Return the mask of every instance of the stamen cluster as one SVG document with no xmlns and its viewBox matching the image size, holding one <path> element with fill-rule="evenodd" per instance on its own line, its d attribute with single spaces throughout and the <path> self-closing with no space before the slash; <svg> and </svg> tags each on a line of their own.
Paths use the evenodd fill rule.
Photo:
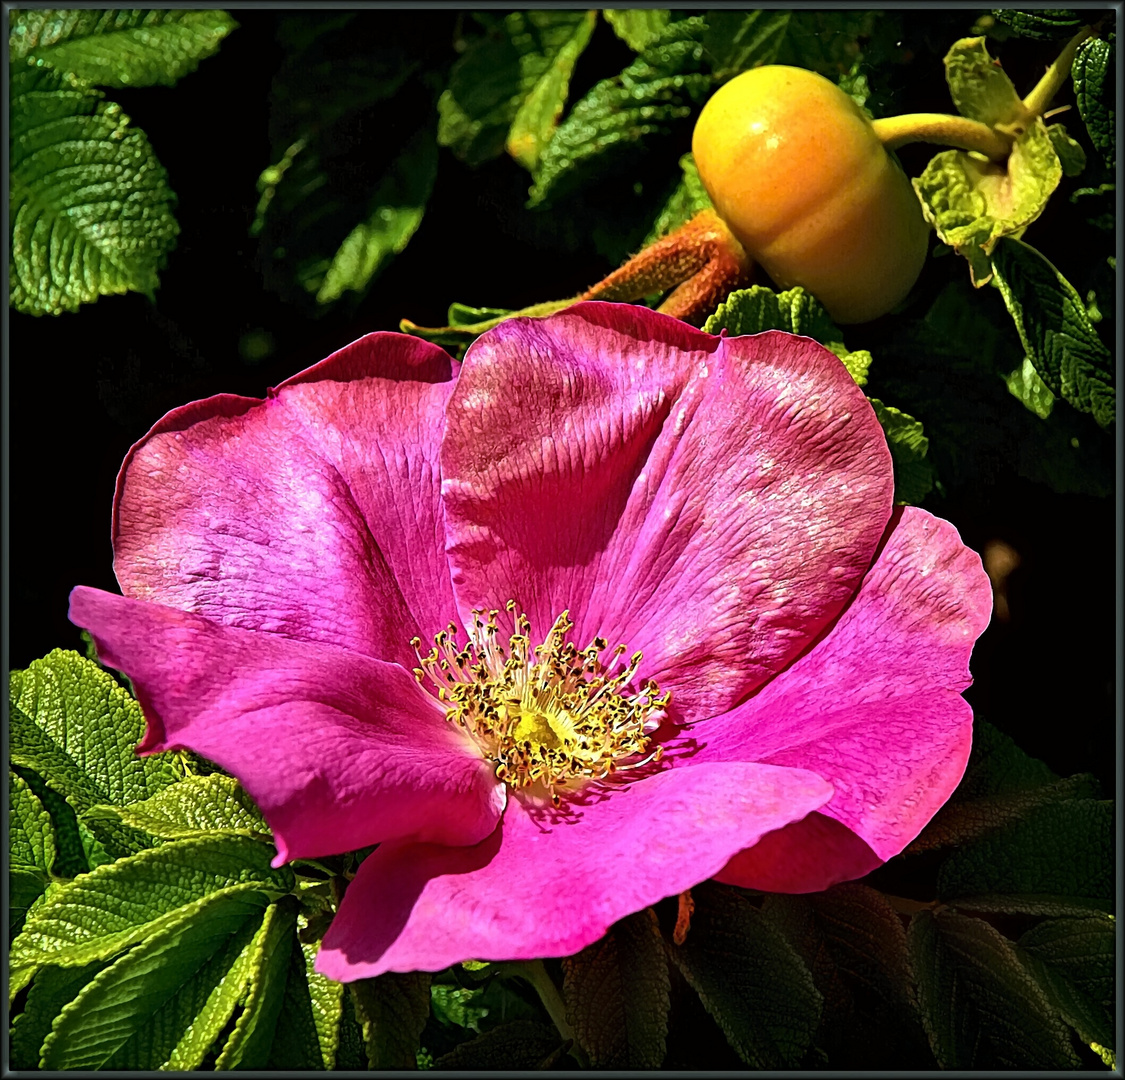
<svg viewBox="0 0 1125 1080">
<path fill-rule="evenodd" d="M 617 772 L 637 768 L 661 758 L 661 746 L 646 754 L 651 732 L 657 728 L 670 698 L 650 679 L 631 686 L 643 654 L 636 652 L 624 666 L 618 666 L 627 646 L 619 644 L 603 659 L 609 644 L 598 636 L 583 650 L 564 638 L 574 626 L 566 610 L 557 618 L 542 645 L 530 646 L 530 622 L 524 613 L 515 614 L 515 630 L 506 649 L 498 640 L 497 610 L 474 610 L 466 644 L 458 646 L 455 623 L 434 637 L 435 647 L 423 658 L 418 637 L 410 642 L 421 665 L 413 671 L 420 684 L 428 677 L 447 710 L 447 719 L 468 731 L 484 753 L 496 763 L 496 777 L 518 789 L 541 783 L 558 806 L 560 788 L 571 782 L 600 781 Z M 517 611 L 514 600 L 505 605 L 509 614 Z"/>
</svg>

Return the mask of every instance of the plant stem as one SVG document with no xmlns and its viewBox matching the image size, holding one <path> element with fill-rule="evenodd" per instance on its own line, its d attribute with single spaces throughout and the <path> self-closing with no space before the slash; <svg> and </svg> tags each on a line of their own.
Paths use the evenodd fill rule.
<svg viewBox="0 0 1125 1080">
<path fill-rule="evenodd" d="M 997 132 L 986 124 L 957 115 L 936 113 L 915 113 L 873 120 L 873 126 L 877 136 L 889 151 L 914 142 L 933 143 L 981 153 L 994 161 L 1004 161 L 1011 151 L 1012 139 Z"/>
<path fill-rule="evenodd" d="M 1093 27 L 1087 25 L 1072 38 L 1032 91 L 1023 99 L 1023 104 L 1032 116 L 1040 116 L 1046 109 L 1052 100 L 1062 87 L 1070 73 L 1077 50 L 1093 34 Z"/>
<path fill-rule="evenodd" d="M 558 990 L 541 960 L 511 962 L 503 965 L 503 968 L 524 979 L 534 988 L 550 1017 L 563 1039 L 573 1040 L 571 1052 L 583 1068 L 589 1067 L 589 1062 L 584 1050 L 579 1044 L 566 1018 L 565 1005 Z"/>
</svg>

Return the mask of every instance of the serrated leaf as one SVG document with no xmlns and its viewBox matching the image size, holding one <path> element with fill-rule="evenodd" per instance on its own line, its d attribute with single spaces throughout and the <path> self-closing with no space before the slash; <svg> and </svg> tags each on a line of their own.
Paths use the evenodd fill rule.
<svg viewBox="0 0 1125 1080">
<path fill-rule="evenodd" d="M 558 128 L 537 162 L 528 206 L 535 206 L 568 190 L 594 173 L 602 174 L 621 164 L 624 154 L 631 156 L 647 138 L 670 134 L 700 106 L 714 85 L 713 77 L 704 71 L 702 38 L 707 26 L 699 16 L 672 23 L 637 59 L 618 76 L 600 81 L 579 101 Z"/>
<path fill-rule="evenodd" d="M 216 1060 L 215 1069 L 261 1069 L 266 1065 L 285 997 L 286 979 L 291 951 L 297 944 L 296 935 L 297 907 L 294 898 L 285 898 L 281 902 L 270 905 L 254 938 L 248 947 L 247 979 L 248 990 L 233 1032 Z"/>
<path fill-rule="evenodd" d="M 46 1037 L 50 1034 L 52 1023 L 61 1011 L 107 964 L 103 961 L 96 961 L 85 966 L 74 968 L 48 967 L 39 972 L 32 983 L 22 1012 L 13 1020 L 10 1038 L 10 1065 L 17 1070 L 39 1070 L 41 1048 Z"/>
<path fill-rule="evenodd" d="M 703 38 L 705 54 L 716 80 L 722 82 L 747 69 L 774 62 L 788 31 L 793 13 L 788 11 L 758 10 L 743 11 L 731 10 L 714 10 L 706 13 L 707 30 Z"/>
<path fill-rule="evenodd" d="M 888 17 L 885 11 L 829 9 L 815 10 L 795 9 L 790 13 L 791 17 L 776 57 L 776 62 L 811 69 L 835 82 L 850 71 L 860 51 L 876 33 L 879 22 Z"/>
<path fill-rule="evenodd" d="M 367 1069 L 367 1059 L 362 1029 L 356 1016 L 352 993 L 344 992 L 343 984 L 339 984 L 343 993 L 340 1000 L 339 1039 L 335 1068 L 339 1071 L 362 1071 Z"/>
<path fill-rule="evenodd" d="M 357 1018 L 361 1024 L 369 1069 L 415 1067 L 420 1037 L 431 1009 L 430 990 L 431 975 L 427 972 L 398 973 L 390 972 L 375 978 L 358 980 L 349 984 Z"/>
<path fill-rule="evenodd" d="M 1087 160 L 1085 152 L 1080 144 L 1067 134 L 1065 125 L 1057 123 L 1047 126 L 1046 130 L 1055 151 L 1059 159 L 1064 175 L 1071 178 L 1079 175 L 1085 168 Z"/>
<path fill-rule="evenodd" d="M 820 1022 L 822 998 L 798 953 L 738 890 L 708 882 L 692 890 L 696 906 L 684 945 L 669 947 L 673 959 L 740 1057 L 752 1068 L 777 1069 L 797 1066 L 810 1046 Z"/>
<path fill-rule="evenodd" d="M 319 285 L 315 277 L 308 279 L 305 284 L 310 291 L 316 286 L 316 302 L 322 305 L 333 303 L 349 291 L 363 295 L 378 273 L 393 256 L 402 252 L 421 224 L 436 175 L 437 151 L 432 131 L 423 129 L 412 138 L 392 166 L 375 187 L 370 200 L 371 209 L 366 219 L 351 231 L 337 250 Z"/>
<path fill-rule="evenodd" d="M 767 895 L 761 913 L 801 954 L 825 1003 L 816 1045 L 825 1051 L 832 1068 L 925 1068 L 932 1065 L 917 1012 L 910 975 L 905 932 L 899 916 L 881 894 L 861 884 L 845 884 L 808 896 Z"/>
<path fill-rule="evenodd" d="M 671 12 L 666 9 L 649 9 L 605 9 L 603 15 L 617 36 L 635 52 L 641 52 L 660 36 L 671 20 Z"/>
<path fill-rule="evenodd" d="M 649 907 L 616 923 L 604 937 L 575 956 L 563 960 L 564 981 L 562 990 L 567 1019 L 580 1046 L 587 1052 L 592 1067 L 604 1069 L 659 1069 L 664 1061 L 670 1004 L 670 984 L 667 960 L 655 913 Z"/>
<path fill-rule="evenodd" d="M 54 830 L 48 813 L 25 780 L 17 774 L 9 771 L 9 799 L 8 846 L 10 866 L 40 870 L 45 876 L 52 866 L 55 858 Z"/>
<path fill-rule="evenodd" d="M 1105 918 L 1070 919 L 1072 918 L 1046 919 L 1019 938 L 1017 950 L 1057 1011 L 1078 1033 L 1084 1042 L 1115 1049 L 1115 998 L 1116 946 L 1115 923 Z"/>
<path fill-rule="evenodd" d="M 434 983 L 430 987 L 432 1015 L 441 1023 L 465 1029 L 480 1035 L 480 1022 L 489 1014 L 489 1007 L 480 1003 L 485 991 L 483 987 L 467 987 Z"/>
<path fill-rule="evenodd" d="M 312 976 L 319 980 L 315 997 L 310 986 L 312 961 L 308 956 L 315 957 L 316 944 L 306 946 L 295 940 L 289 954 L 289 966 L 285 978 L 285 992 L 266 1069 L 333 1069 L 338 1038 L 339 1005 L 344 985 L 329 982 L 322 976 Z M 332 998 L 335 1004 L 333 1021 L 325 1023 L 324 996 L 321 992 L 323 983 L 327 983 L 337 991 Z"/>
<path fill-rule="evenodd" d="M 896 504 L 918 505 L 933 488 L 933 471 L 926 457 L 930 441 L 923 433 L 923 424 L 897 408 L 884 405 L 879 399 L 869 398 L 870 402 L 884 431 L 893 460 Z"/>
<path fill-rule="evenodd" d="M 165 788 L 152 797 L 123 807 L 95 806 L 85 813 L 86 820 L 107 819 L 119 820 L 135 828 L 164 839 L 178 839 L 196 835 L 202 832 L 223 832 L 269 840 L 271 834 L 260 811 L 235 778 L 219 774 L 209 774 L 202 776 L 188 776 L 178 783 Z"/>
<path fill-rule="evenodd" d="M 50 871 L 55 878 L 67 878 L 91 870 L 91 866 L 74 809 L 64 798 L 47 786 L 42 777 L 32 770 L 16 766 L 15 771 L 28 786 L 39 800 L 50 817 L 55 840 L 56 856 Z M 37 730 L 15 706 L 10 706 L 10 731 L 13 735 L 17 728 L 24 723 L 33 730 Z"/>
<path fill-rule="evenodd" d="M 215 53 L 221 42 L 238 24 L 222 10 L 173 11 L 108 9 L 98 10 L 63 10 L 42 9 L 15 11 L 9 27 L 9 59 L 44 63 L 57 70 L 69 72 L 94 85 L 111 87 L 173 85 L 179 78 L 195 70 L 199 62 Z"/>
<path fill-rule="evenodd" d="M 434 1068 L 441 1070 L 529 1070 L 538 1068 L 561 1048 L 562 1042 L 557 1031 L 551 1026 L 532 1020 L 516 1020 L 497 1027 L 473 1039 L 463 1043 L 434 1061 Z"/>
<path fill-rule="evenodd" d="M 158 271 L 174 245 L 179 230 L 172 214 L 174 196 L 144 132 L 129 126 L 129 118 L 101 93 L 48 69 L 12 69 L 10 83 L 10 303 L 17 311 L 37 315 L 69 312 L 104 295 L 136 291 L 151 295 L 158 286 Z"/>
<path fill-rule="evenodd" d="M 1057 1069 L 1078 1067 L 1079 1061 L 1071 1047 L 1067 1030 L 1008 942 L 994 928 L 980 920 L 949 911 L 934 913 L 927 911 L 914 916 L 908 931 L 908 945 L 917 983 L 923 1023 L 939 1066 L 944 1069 Z"/>
<path fill-rule="evenodd" d="M 250 920 L 259 918 L 266 899 L 259 893 L 227 893 L 210 896 L 200 905 L 184 912 L 99 973 L 60 1013 L 43 1045 L 41 1063 L 44 1069 L 155 1068 L 164 1063 L 147 1056 L 146 1051 L 162 1058 L 165 1033 L 156 1015 L 229 940 Z"/>
<path fill-rule="evenodd" d="M 1114 169 L 1116 160 L 1116 131 L 1114 98 L 1115 36 L 1112 32 L 1105 38 L 1090 38 L 1080 47 L 1073 62 L 1072 73 L 1078 109 L 1094 147 L 1102 156 L 1107 166 Z"/>
<path fill-rule="evenodd" d="M 530 168 L 554 128 L 568 92 L 569 81 L 574 64 L 588 42 L 597 15 L 592 11 L 533 10 L 509 13 L 501 19 L 491 16 L 477 16 L 486 25 L 486 35 L 472 42 L 451 70 L 449 84 L 439 100 L 438 143 L 451 149 L 457 157 L 474 166 L 501 154 L 506 147 L 520 163 Z"/>
<path fill-rule="evenodd" d="M 1056 9 L 1019 10 L 1009 9 L 994 9 L 991 14 L 999 21 L 1011 27 L 1018 36 L 1041 40 L 1055 40 L 1072 35 L 1084 23 L 1078 13 L 1072 10 Z"/>
<path fill-rule="evenodd" d="M 183 910 L 204 902 L 213 894 L 229 890 L 277 895 L 291 891 L 294 876 L 287 868 L 271 869 L 271 847 L 243 837 L 206 836 L 167 843 L 100 867 L 60 888 L 30 915 L 22 933 L 12 942 L 9 958 L 13 979 L 17 970 L 35 970 L 46 965 L 75 966 L 106 958 L 142 941 L 182 918 Z"/>
<path fill-rule="evenodd" d="M 679 161 L 682 177 L 658 215 L 642 245 L 644 247 L 681 226 L 703 210 L 713 208 L 700 178 L 691 153 L 682 156 Z"/>
<path fill-rule="evenodd" d="M 1008 828 L 987 835 L 952 854 L 938 871 L 938 899 L 974 910 L 1083 915 L 1093 911 L 1113 911 L 1113 803 L 1086 798 L 1039 806 Z"/>
<path fill-rule="evenodd" d="M 505 146 L 508 154 L 526 169 L 532 170 L 557 127 L 566 103 L 570 81 L 576 62 L 588 43 L 597 18 L 596 11 L 588 11 L 584 22 L 577 23 L 572 35 L 553 56 L 549 65 L 523 100 L 511 124 Z M 533 17 L 534 12 L 528 12 L 528 17 Z"/>
<path fill-rule="evenodd" d="M 992 258 L 997 284 L 1015 324 L 1025 350 L 1047 387 L 1080 411 L 1090 413 L 1101 427 L 1108 427 L 1115 418 L 1114 364 L 1112 355 L 1102 343 L 1078 294 L 1073 287 L 1041 253 L 1021 242 L 1009 239 L 997 246 Z"/>
</svg>

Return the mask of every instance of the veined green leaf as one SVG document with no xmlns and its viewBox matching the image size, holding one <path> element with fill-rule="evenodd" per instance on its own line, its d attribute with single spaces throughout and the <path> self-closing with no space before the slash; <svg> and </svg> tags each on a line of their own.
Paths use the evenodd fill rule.
<svg viewBox="0 0 1125 1080">
<path fill-rule="evenodd" d="M 19 60 L 42 63 L 58 70 L 69 72 L 88 83 L 110 87 L 170 85 L 196 68 L 199 62 L 217 51 L 223 38 L 238 26 L 236 22 L 222 10 L 193 10 L 189 11 L 105 9 L 15 10 L 9 29 L 9 55 L 14 68 Z"/>
<path fill-rule="evenodd" d="M 535 206 L 573 185 L 591 169 L 605 170 L 621 152 L 633 149 L 649 136 L 667 134 L 693 114 L 715 84 L 712 76 L 704 71 L 702 38 L 707 26 L 699 16 L 669 24 L 663 33 L 620 75 L 600 82 L 576 104 L 547 145 L 536 165 L 528 206 Z"/>
<path fill-rule="evenodd" d="M 1106 38 L 1089 38 L 1078 50 L 1072 68 L 1075 92 L 1079 112 L 1085 124 L 1092 143 L 1102 156 L 1107 166 L 1111 168 L 1115 166 L 1116 149 L 1115 110 L 1114 102 L 1115 34 L 1111 32 Z"/>
<path fill-rule="evenodd" d="M 933 472 L 926 457 L 929 445 L 928 437 L 924 435 L 922 423 L 897 408 L 884 405 L 879 399 L 869 398 L 870 402 L 886 436 L 893 461 L 895 484 L 895 504 L 918 505 L 933 488 Z"/>
<path fill-rule="evenodd" d="M 18 971 L 35 970 L 47 965 L 76 966 L 107 958 L 142 941 L 183 917 L 184 910 L 206 902 L 215 893 L 232 889 L 238 892 L 256 891 L 272 897 L 291 890 L 294 878 L 288 868 L 271 869 L 271 847 L 246 838 L 206 836 L 170 842 L 99 867 L 62 887 L 31 913 L 21 934 L 12 943 L 9 962 L 14 982 Z"/>
<path fill-rule="evenodd" d="M 92 869 L 89 830 L 81 831 L 74 809 L 66 799 L 50 788 L 39 774 L 30 769 L 15 765 L 13 770 L 28 786 L 50 816 L 56 851 L 51 871 L 54 878 L 68 878 Z M 34 730 L 34 726 L 16 706 L 12 705 L 10 709 L 10 730 L 12 734 L 25 725 Z M 108 857 L 99 861 L 110 861 Z"/>
<path fill-rule="evenodd" d="M 659 1069 L 664 1062 L 670 1003 L 670 983 L 667 960 L 655 913 L 649 907 L 615 924 L 605 936 L 576 955 L 563 960 L 563 995 L 567 1020 L 595 1069 Z"/>
<path fill-rule="evenodd" d="M 349 984 L 357 1018 L 361 1024 L 370 1069 L 414 1067 L 421 1034 L 431 1010 L 430 989 L 431 975 L 427 972 L 400 973 L 390 972 L 375 978 L 358 980 Z"/>
<path fill-rule="evenodd" d="M 1070 36 L 1084 23 L 1077 11 L 1061 9 L 1046 9 L 1024 10 L 1005 9 L 993 9 L 992 15 L 999 21 L 1011 27 L 1018 36 L 1047 41 L 1056 40 Z"/>
<path fill-rule="evenodd" d="M 537 1021 L 522 1019 L 503 1024 L 459 1045 L 434 1061 L 434 1068 L 445 1070 L 537 1070 L 546 1062 L 556 1060 L 556 1054 L 564 1044 L 555 1028 Z"/>
<path fill-rule="evenodd" d="M 51 1031 L 53 1021 L 61 1011 L 106 965 L 106 961 L 95 961 L 80 967 L 48 967 L 39 972 L 29 990 L 23 1011 L 12 1022 L 10 1041 L 10 1065 L 17 1070 L 36 1070 L 40 1068 L 41 1046 Z"/>
<path fill-rule="evenodd" d="M 1010 393 L 1033 413 L 1042 419 L 1047 419 L 1051 414 L 1056 398 L 1037 373 L 1035 366 L 1029 357 L 1025 356 L 1020 366 L 1012 370 L 1005 378 L 1005 383 Z"/>
<path fill-rule="evenodd" d="M 26 781 L 16 773 L 9 771 L 9 810 L 8 833 L 9 855 L 9 929 L 12 934 L 18 932 L 29 907 L 45 891 L 56 856 L 55 834 L 50 815 Z"/>
<path fill-rule="evenodd" d="M 775 62 L 795 13 L 788 11 L 762 10 L 720 10 L 707 11 L 705 17 L 707 30 L 703 38 L 704 51 L 716 80 L 722 82 L 750 68 Z"/>
<path fill-rule="evenodd" d="M 151 295 L 158 285 L 157 272 L 174 246 L 179 229 L 172 215 L 174 197 L 144 132 L 129 126 L 129 120 L 117 104 L 105 101 L 102 93 L 49 69 L 12 69 L 10 85 L 10 303 L 18 311 L 38 315 L 71 311 L 104 295 L 137 291 Z"/>
<path fill-rule="evenodd" d="M 1017 951 L 1054 1007 L 1087 1044 L 1095 1043 L 1115 1049 L 1115 922 L 1105 918 L 1059 918 L 1044 920 L 1019 938 Z"/>
<path fill-rule="evenodd" d="M 344 985 L 328 979 L 312 970 L 319 944 L 314 942 L 305 944 L 298 940 L 291 951 L 284 998 L 266 1069 L 334 1069 L 340 1039 Z M 298 926 L 303 924 L 302 916 L 298 916 Z"/>
<path fill-rule="evenodd" d="M 530 168 L 554 129 L 563 108 L 575 62 L 587 44 L 596 19 L 596 11 L 536 10 L 509 13 L 503 17 L 477 16 L 485 23 L 486 35 L 472 42 L 451 70 L 449 85 L 439 100 L 438 142 L 466 162 L 475 166 L 503 152 L 505 148 L 522 164 Z"/>
<path fill-rule="evenodd" d="M 908 931 L 908 946 L 917 983 L 923 1022 L 938 1064 L 942 1069 L 1074 1069 L 1080 1063 L 1070 1045 L 1067 1030 L 1015 952 L 1014 946 L 986 922 L 950 911 L 924 912 L 914 917 Z"/>
<path fill-rule="evenodd" d="M 228 891 L 210 896 L 178 916 L 99 973 L 60 1013 L 43 1045 L 41 1062 L 44 1069 L 155 1068 L 165 1062 L 154 1060 L 165 1052 L 167 1016 L 160 1016 L 163 1006 L 185 987 L 213 956 L 225 947 L 248 921 L 259 919 L 265 899 L 260 893 Z"/>
<path fill-rule="evenodd" d="M 1081 411 L 1091 413 L 1101 427 L 1108 427 L 1115 418 L 1114 358 L 1101 341 L 1077 292 L 1049 261 L 1033 248 L 1016 240 L 1006 240 L 995 249 L 992 260 L 998 286 L 1014 322 L 1027 355 L 1047 387 Z"/>
<path fill-rule="evenodd" d="M 660 212 L 642 246 L 646 246 L 684 224 L 701 211 L 712 207 L 695 165 L 693 156 L 689 153 L 681 157 L 679 162 L 682 178 Z"/>
<path fill-rule="evenodd" d="M 659 37 L 671 20 L 671 12 L 666 9 L 644 8 L 646 9 L 607 9 L 603 11 L 604 17 L 613 29 L 615 34 L 635 52 L 641 52 L 650 44 Z"/>
<path fill-rule="evenodd" d="M 670 947 L 672 958 L 741 1057 L 752 1068 L 776 1069 L 797 1066 L 810 1046 L 819 1024 L 823 1000 L 806 966 L 794 948 L 741 893 L 730 887 L 708 882 L 692 890 L 695 908 L 684 944 Z"/>
</svg>

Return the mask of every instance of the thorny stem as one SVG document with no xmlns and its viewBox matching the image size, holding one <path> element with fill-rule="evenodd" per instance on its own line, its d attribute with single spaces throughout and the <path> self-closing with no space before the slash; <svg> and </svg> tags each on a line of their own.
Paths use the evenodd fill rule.
<svg viewBox="0 0 1125 1080">
<path fill-rule="evenodd" d="M 1057 59 L 1051 65 L 1035 87 L 1023 100 L 1024 106 L 1032 116 L 1040 116 L 1062 87 L 1071 70 L 1077 50 L 1094 32 L 1092 26 L 1086 26 L 1069 41 Z"/>
<path fill-rule="evenodd" d="M 565 1005 L 559 992 L 541 960 L 508 962 L 502 965 L 502 971 L 521 977 L 533 987 L 562 1038 L 573 1042 L 571 1052 L 583 1068 L 589 1068 L 589 1061 L 585 1052 L 576 1039 L 572 1028 L 566 1018 Z"/>
</svg>

